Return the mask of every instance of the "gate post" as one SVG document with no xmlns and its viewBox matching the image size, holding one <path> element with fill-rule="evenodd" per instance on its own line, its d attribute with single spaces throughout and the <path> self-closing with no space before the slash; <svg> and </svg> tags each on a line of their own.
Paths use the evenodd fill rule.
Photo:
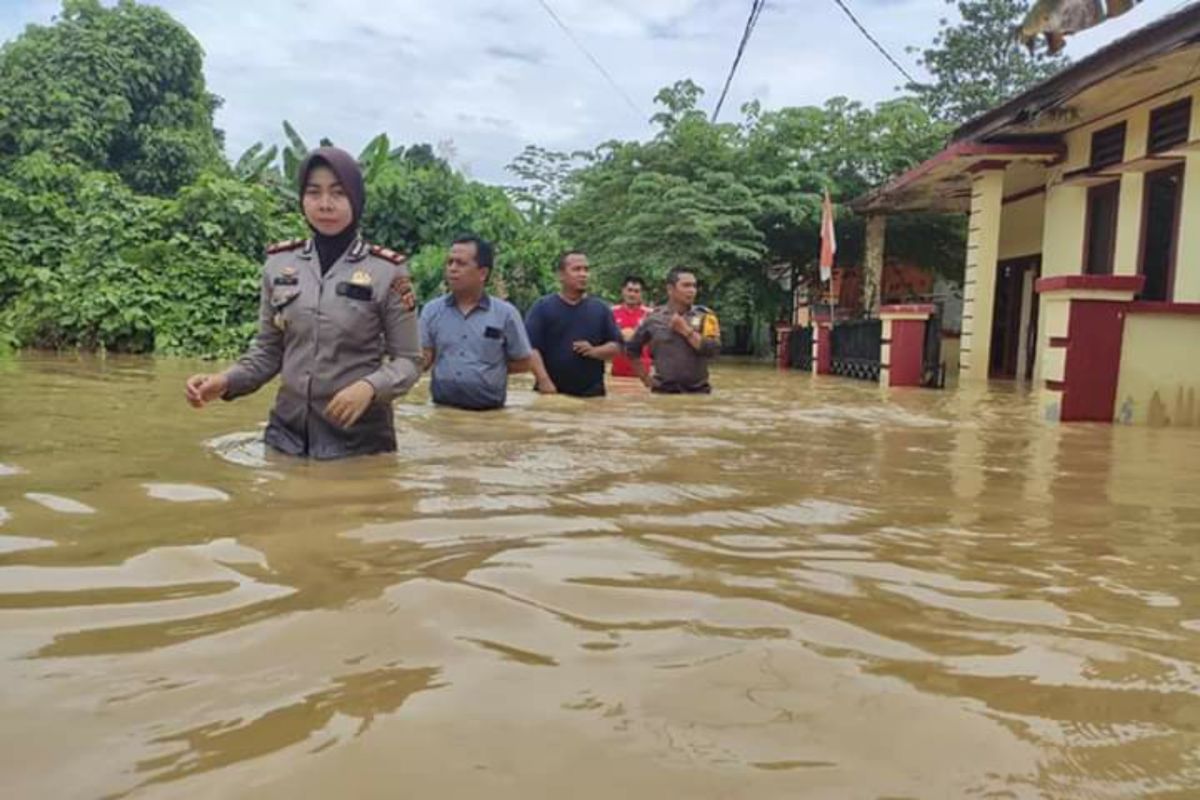
<svg viewBox="0 0 1200 800">
<path fill-rule="evenodd" d="M 790 337 L 793 327 L 786 323 L 777 323 L 775 326 L 776 344 L 776 364 L 778 369 L 787 369 L 791 366 L 790 349 Z"/>
<path fill-rule="evenodd" d="M 912 386 L 921 386 L 926 332 L 926 327 L 936 310 L 932 304 L 882 306 L 880 310 L 882 329 L 880 369 L 880 384 L 891 387 Z"/>
<path fill-rule="evenodd" d="M 832 374 L 832 350 L 831 327 L 832 317 L 827 314 L 822 315 L 814 315 L 813 322 L 813 349 L 812 368 L 814 374 L 823 375 Z"/>
</svg>

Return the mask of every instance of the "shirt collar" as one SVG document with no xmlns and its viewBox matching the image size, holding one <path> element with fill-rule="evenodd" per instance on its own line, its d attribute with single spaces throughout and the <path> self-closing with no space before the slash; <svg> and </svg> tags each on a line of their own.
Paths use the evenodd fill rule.
<svg viewBox="0 0 1200 800">
<path fill-rule="evenodd" d="M 486 292 L 484 292 L 481 297 L 476 308 L 485 311 L 490 310 L 491 304 L 491 300 L 490 295 Z M 446 295 L 446 306 L 457 308 L 456 300 L 454 295 L 451 293 Z"/>
</svg>

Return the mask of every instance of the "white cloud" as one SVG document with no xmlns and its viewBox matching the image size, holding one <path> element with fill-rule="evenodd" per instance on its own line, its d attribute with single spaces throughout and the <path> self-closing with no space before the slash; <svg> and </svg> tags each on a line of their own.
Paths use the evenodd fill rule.
<svg viewBox="0 0 1200 800">
<path fill-rule="evenodd" d="M 187 26 L 205 47 L 208 86 L 226 100 L 217 117 L 233 156 L 257 140 L 280 141 L 282 119 L 288 119 L 312 142 L 325 135 L 354 150 L 385 129 L 396 143 L 453 140 L 462 161 L 482 180 L 505 181 L 504 167 L 528 142 L 563 149 L 591 147 L 606 139 L 648 136 L 653 94 L 663 86 L 688 76 L 706 89 L 706 109 L 714 104 L 741 34 L 749 4 L 732 0 L 547 0 L 641 110 L 636 115 L 534 0 L 341 0 L 335 5 L 311 0 L 160 0 L 159 4 Z M 835 94 L 872 102 L 891 96 L 904 79 L 873 49 L 831 0 L 773 0 L 764 11 L 721 116 L 731 118 L 742 103 L 757 96 L 769 107 L 818 103 Z M 858 17 L 911 72 L 918 68 L 905 46 L 928 44 L 949 9 L 942 0 L 851 0 Z M 1148 0 L 1127 16 L 1073 39 L 1067 52 L 1076 58 L 1179 5 L 1178 0 Z M 0 38 L 11 38 L 28 23 L 46 23 L 60 6 L 56 0 L 0 0 Z"/>
</svg>

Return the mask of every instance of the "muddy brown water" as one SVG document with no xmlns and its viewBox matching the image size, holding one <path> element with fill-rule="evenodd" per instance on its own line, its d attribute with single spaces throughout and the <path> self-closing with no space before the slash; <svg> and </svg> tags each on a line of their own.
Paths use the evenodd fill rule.
<svg viewBox="0 0 1200 800">
<path fill-rule="evenodd" d="M 625 383 L 600 402 L 536 397 L 517 379 L 510 410 L 482 415 L 431 408 L 424 385 L 397 406 L 398 455 L 319 465 L 268 455 L 257 442 L 271 393 L 193 413 L 182 401 L 182 379 L 200 365 L 177 360 L 27 356 L 0 362 L 0 754 L 5 798 L 794 798 L 1180 798 L 1200 796 L 1200 433 L 1102 426 L 1046 427 L 1031 397 L 1012 387 L 885 393 L 873 385 L 722 363 L 712 398 L 651 397 Z"/>
</svg>

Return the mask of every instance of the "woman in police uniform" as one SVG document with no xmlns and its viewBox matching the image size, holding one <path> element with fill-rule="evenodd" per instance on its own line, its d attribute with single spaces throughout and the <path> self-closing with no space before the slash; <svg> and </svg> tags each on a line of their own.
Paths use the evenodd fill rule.
<svg viewBox="0 0 1200 800">
<path fill-rule="evenodd" d="M 217 398 L 231 400 L 254 392 L 279 373 L 282 381 L 265 435 L 266 444 L 286 454 L 326 459 L 393 451 L 396 447 L 391 401 L 411 388 L 419 377 L 421 360 L 414 298 L 403 257 L 383 248 L 370 246 L 360 238 L 358 228 L 366 200 L 362 174 L 354 158 L 338 148 L 324 147 L 313 152 L 300 166 L 299 183 L 301 206 L 313 237 L 270 246 L 264 268 L 258 335 L 245 355 L 225 372 L 190 376 L 186 386 L 187 401 L 196 409 Z"/>
</svg>

